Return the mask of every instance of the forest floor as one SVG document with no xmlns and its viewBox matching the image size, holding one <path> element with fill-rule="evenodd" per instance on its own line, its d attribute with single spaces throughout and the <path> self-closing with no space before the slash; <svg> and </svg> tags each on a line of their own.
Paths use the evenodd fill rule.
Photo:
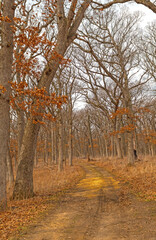
<svg viewBox="0 0 156 240">
<path fill-rule="evenodd" d="M 49 210 L 47 213 L 37 224 L 30 227 L 27 233 L 16 239 L 25 240 L 90 240 L 120 240 L 124 239 L 135 240 L 156 240 L 156 201 L 138 197 L 128 183 L 111 174 L 104 166 L 97 163 L 88 163 L 84 161 L 79 164 L 81 165 L 85 172 L 85 177 L 82 178 L 72 190 L 67 190 L 65 194 L 55 202 L 55 207 Z"/>
<path fill-rule="evenodd" d="M 6 211 L 0 213 L 0 240 L 10 240 L 18 239 L 18 235 L 22 236 L 25 233 L 29 231 L 29 226 L 37 224 L 46 214 L 51 209 L 55 208 L 55 205 L 60 198 L 64 195 L 67 190 L 73 188 L 84 176 L 84 171 L 81 167 L 76 164 L 72 167 L 64 166 L 63 171 L 59 172 L 57 170 L 57 165 L 48 166 L 44 164 L 43 159 L 40 158 L 38 166 L 34 168 L 34 174 L 33 172 L 34 177 L 33 182 L 34 180 L 34 191 L 35 195 L 33 198 L 21 200 L 20 201 L 16 200 L 9 200 L 12 195 L 12 188 L 8 188 L 8 200 L 7 207 Z"/>
</svg>

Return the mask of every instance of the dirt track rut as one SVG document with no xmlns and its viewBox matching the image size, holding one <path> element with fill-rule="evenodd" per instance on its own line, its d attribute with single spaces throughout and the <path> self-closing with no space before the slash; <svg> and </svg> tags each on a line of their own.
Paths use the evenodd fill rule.
<svg viewBox="0 0 156 240">
<path fill-rule="evenodd" d="M 87 176 L 78 183 L 74 190 L 68 192 L 56 206 L 54 210 L 38 225 L 28 234 L 20 238 L 23 240 L 68 240 L 68 239 L 75 240 L 120 240 L 124 239 L 135 240 L 156 240 L 156 202 L 150 203 L 142 202 L 138 200 L 130 194 L 125 194 L 122 188 L 122 185 L 117 181 L 107 172 L 95 166 L 85 163 L 83 166 Z"/>
</svg>

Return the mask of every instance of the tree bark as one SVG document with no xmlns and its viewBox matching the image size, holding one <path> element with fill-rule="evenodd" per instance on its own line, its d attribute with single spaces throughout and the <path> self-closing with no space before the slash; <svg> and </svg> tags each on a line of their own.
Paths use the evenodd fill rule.
<svg viewBox="0 0 156 240">
<path fill-rule="evenodd" d="M 134 151 L 133 138 L 133 131 L 131 130 L 129 131 L 127 131 L 127 140 L 128 144 L 127 142 L 128 149 L 127 147 L 128 155 L 128 163 L 130 164 L 134 164 L 135 159 L 134 155 Z M 132 109 L 131 105 L 132 104 L 128 103 L 126 106 L 129 111 L 129 115 L 127 116 L 127 120 L 128 126 L 129 126 L 133 125 L 132 114 Z M 130 100 L 129 100 L 130 103 L 131 102 Z"/>
<path fill-rule="evenodd" d="M 24 118 L 24 112 L 20 110 L 18 112 L 18 160 L 19 158 L 20 151 L 21 149 L 22 141 L 24 133 L 24 127 L 25 123 Z"/>
<path fill-rule="evenodd" d="M 49 157 L 48 148 L 48 133 L 45 129 L 44 138 L 44 164 L 47 165 L 48 165 L 48 155 Z"/>
<path fill-rule="evenodd" d="M 28 198 L 33 197 L 34 193 L 33 192 L 33 172 L 34 158 L 37 140 L 37 136 L 39 131 L 39 124 L 34 124 L 32 119 L 33 118 L 29 119 L 25 128 L 25 130 L 21 147 L 20 155 L 19 157 L 17 174 L 13 194 L 13 199 L 24 199 Z"/>
<path fill-rule="evenodd" d="M 114 157 L 115 156 L 115 152 L 114 149 L 115 151 L 114 146 L 114 136 L 112 134 L 111 139 L 111 150 L 110 148 L 111 152 L 111 157 Z"/>
<path fill-rule="evenodd" d="M 134 164 L 134 159 L 135 161 L 134 156 L 133 139 L 133 134 L 130 132 L 128 132 L 128 139 L 127 137 L 128 143 L 128 163 L 130 164 Z"/>
<path fill-rule="evenodd" d="M 58 150 L 59 154 L 58 161 L 58 168 L 59 172 L 63 170 L 63 125 L 62 120 L 61 109 L 59 112 L 59 126 L 58 141 Z"/>
<path fill-rule="evenodd" d="M 69 155 L 68 153 L 69 157 L 69 166 L 72 166 L 73 162 L 72 164 L 73 158 L 73 152 L 72 137 L 72 107 L 70 103 L 69 110 L 69 145 L 68 143 L 69 147 L 68 151 Z"/>
<path fill-rule="evenodd" d="M 108 157 L 109 156 L 108 151 L 108 143 L 106 142 L 108 142 L 106 138 L 107 137 L 104 137 L 105 147 L 105 156 Z"/>
<path fill-rule="evenodd" d="M 88 134 L 90 146 L 91 157 L 95 158 L 94 157 L 94 152 L 93 143 L 91 130 L 90 121 L 90 117 L 88 113 L 87 119 L 87 123 L 88 127 L 87 125 L 88 129 Z"/>
<path fill-rule="evenodd" d="M 37 167 L 38 163 L 38 158 L 37 149 L 36 147 L 35 152 L 34 163 L 34 167 Z"/>
<path fill-rule="evenodd" d="M 9 139 L 10 125 L 9 103 L 10 87 L 9 81 L 11 81 L 12 75 L 13 50 L 13 35 L 11 27 L 12 24 L 13 26 L 13 18 L 14 14 L 13 5 L 13 1 L 9 0 L 5 0 L 3 6 L 3 10 L 0 10 L 3 12 L 3 16 L 7 16 L 10 20 L 12 22 L 1 22 L 1 37 L 0 58 L 0 85 L 2 89 L 4 87 L 6 91 L 5 90 L 4 94 L 2 90 L 0 90 L 0 211 L 4 209 L 5 209 L 7 200 L 6 191 L 6 162 L 8 146 Z"/>
<path fill-rule="evenodd" d="M 54 148 L 55 144 L 55 136 L 54 127 L 54 123 L 51 122 L 50 126 L 51 130 L 51 164 L 55 162 L 55 146 Z"/>
<path fill-rule="evenodd" d="M 123 155 L 121 147 L 121 137 L 120 136 L 116 136 L 116 142 L 117 152 L 118 158 L 121 158 L 122 160 L 123 156 Z"/>
<path fill-rule="evenodd" d="M 102 136 L 101 136 L 97 139 L 99 139 L 99 150 L 100 156 L 104 157 L 105 155 L 104 144 L 104 140 Z M 100 135 L 100 134 L 99 133 L 99 135 Z"/>
<path fill-rule="evenodd" d="M 12 164 L 12 160 L 10 152 L 10 148 L 8 144 L 7 160 L 7 184 L 9 189 L 11 189 L 13 187 L 14 179 L 13 168 Z"/>
<path fill-rule="evenodd" d="M 57 121 L 55 124 L 56 128 L 55 126 L 55 164 L 58 164 L 58 133 L 59 129 L 58 131 Z"/>
</svg>

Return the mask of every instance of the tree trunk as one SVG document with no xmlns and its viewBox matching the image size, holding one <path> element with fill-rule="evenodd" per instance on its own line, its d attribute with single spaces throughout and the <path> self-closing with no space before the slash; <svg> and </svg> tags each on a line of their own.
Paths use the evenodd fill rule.
<svg viewBox="0 0 156 240">
<path fill-rule="evenodd" d="M 128 144 L 128 163 L 130 164 L 134 164 L 134 159 L 135 161 L 134 154 L 133 139 L 133 133 L 132 132 L 128 132 L 127 136 Z"/>
<path fill-rule="evenodd" d="M 10 125 L 9 104 L 10 86 L 9 81 L 11 81 L 12 77 L 12 73 L 13 51 L 13 33 L 11 27 L 12 24 L 13 26 L 13 19 L 14 13 L 13 6 L 14 2 L 9 0 L 5 0 L 4 2 L 3 0 L 3 16 L 6 16 L 12 21 L 10 22 L 1 21 L 1 44 L 2 44 L 0 48 L 0 211 L 6 208 L 6 198 L 7 200 L 6 193 L 6 162 L 8 146 L 9 139 Z M 4 93 L 3 91 L 3 87 L 4 87 L 6 91 Z"/>
<path fill-rule="evenodd" d="M 60 108 L 59 113 L 58 120 L 59 118 L 58 123 L 58 129 L 59 127 L 58 132 L 58 156 L 59 154 L 58 159 L 58 168 L 59 172 L 63 170 L 63 128 L 62 113 Z"/>
<path fill-rule="evenodd" d="M 29 119 L 25 128 L 20 154 L 18 164 L 17 174 L 13 194 L 13 199 L 24 199 L 28 198 L 33 197 L 34 193 L 33 192 L 33 172 L 34 158 L 36 146 L 38 132 L 40 127 L 39 124 L 34 124 L 32 119 L 33 118 Z"/>
<path fill-rule="evenodd" d="M 69 147 L 68 151 L 69 155 L 68 153 L 69 157 L 69 166 L 72 166 L 73 162 L 72 164 L 73 158 L 73 151 L 72 136 L 72 104 L 70 104 L 69 109 L 69 145 L 68 143 Z"/>
<path fill-rule="evenodd" d="M 116 136 L 116 145 L 118 158 L 121 158 L 122 160 L 123 156 L 121 146 L 121 137 L 120 136 Z"/>
<path fill-rule="evenodd" d="M 74 147 L 74 157 L 76 155 L 78 157 L 82 156 L 82 154 L 84 154 L 82 147 L 82 146 L 79 135 L 77 130 L 75 130 L 75 138 L 74 142 L 75 140 Z"/>
<path fill-rule="evenodd" d="M 55 124 L 56 127 L 55 132 L 55 164 L 58 164 L 58 136 L 59 134 L 58 133 L 59 129 L 58 131 L 57 121 Z"/>
<path fill-rule="evenodd" d="M 94 152 L 93 143 L 91 130 L 90 121 L 90 117 L 88 113 L 88 120 L 87 118 L 88 122 L 88 131 L 89 141 L 90 145 L 91 157 L 94 158 Z"/>
<path fill-rule="evenodd" d="M 51 164 L 55 162 L 55 146 L 54 148 L 55 144 L 55 136 L 54 127 L 54 123 L 51 122 L 51 126 L 50 124 L 51 130 Z"/>
<path fill-rule="evenodd" d="M 9 189 L 11 189 L 13 187 L 14 179 L 13 169 L 11 156 L 10 152 L 10 148 L 8 144 L 7 160 L 7 184 Z"/>
<path fill-rule="evenodd" d="M 108 151 L 108 146 L 106 137 L 104 137 L 105 145 L 105 156 L 108 157 L 109 156 Z"/>
<path fill-rule="evenodd" d="M 45 131 L 44 138 L 44 164 L 47 165 L 48 165 L 48 154 L 49 156 L 48 151 L 48 133 L 49 132 Z"/>
<path fill-rule="evenodd" d="M 114 149 L 115 151 L 114 146 L 114 136 L 112 134 L 111 139 L 111 157 L 114 157 L 115 156 L 115 152 Z"/>
<path fill-rule="evenodd" d="M 63 131 L 62 127 L 62 123 L 60 119 L 59 124 L 59 141 L 58 146 L 59 150 L 58 148 L 59 152 L 58 164 L 58 168 L 59 172 L 63 170 L 63 144 L 62 146 L 63 140 L 63 136 L 62 131 Z"/>
<path fill-rule="evenodd" d="M 34 163 L 34 167 L 37 167 L 38 163 L 38 158 L 37 149 L 36 147 L 35 152 Z"/>
<path fill-rule="evenodd" d="M 72 126 L 70 126 L 69 129 L 69 166 L 72 166 L 74 164 L 72 163 L 73 157 L 73 152 L 72 139 Z"/>
<path fill-rule="evenodd" d="M 99 138 L 99 144 L 100 152 L 100 156 L 104 157 L 105 156 L 105 152 L 104 147 L 105 147 L 104 142 L 104 140 L 102 136 L 100 137 Z M 100 135 L 100 134 L 99 133 L 99 135 Z"/>
<path fill-rule="evenodd" d="M 21 150 L 22 141 L 24 133 L 24 124 L 25 126 L 24 117 L 24 112 L 23 111 L 19 111 L 18 114 L 18 158 L 19 160 L 20 148 Z"/>
<path fill-rule="evenodd" d="M 128 163 L 130 164 L 134 164 L 135 159 L 134 152 L 133 134 L 132 128 L 131 130 L 127 132 L 127 140 L 128 144 L 127 142 L 128 148 L 127 147 L 128 152 Z M 127 108 L 129 111 L 129 115 L 127 116 L 127 120 L 128 126 L 129 126 L 133 125 L 133 121 L 132 116 L 133 116 L 131 104 L 131 100 L 127 101 L 130 103 L 128 105 L 127 103 Z"/>
<path fill-rule="evenodd" d="M 134 158 L 134 153 L 133 136 L 133 129 L 130 127 L 133 126 L 133 115 L 132 104 L 131 95 L 129 89 L 129 85 L 127 73 L 123 70 L 125 81 L 125 86 L 123 90 L 123 93 L 124 99 L 123 99 L 125 107 L 128 111 L 127 118 L 127 124 L 130 129 L 130 130 L 127 131 L 127 141 L 128 149 L 127 147 L 128 155 L 128 163 L 130 164 L 134 164 L 135 156 Z"/>
</svg>

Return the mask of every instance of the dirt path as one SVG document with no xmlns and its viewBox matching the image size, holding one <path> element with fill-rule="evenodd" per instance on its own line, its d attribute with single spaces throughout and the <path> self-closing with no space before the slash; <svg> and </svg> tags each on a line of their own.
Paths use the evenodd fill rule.
<svg viewBox="0 0 156 240">
<path fill-rule="evenodd" d="M 76 240 L 120 240 L 124 239 L 135 240 L 156 240 L 156 202 L 142 202 L 138 200 L 130 194 L 125 194 L 121 185 L 107 172 L 99 168 L 89 164 L 84 164 L 83 166 L 86 172 L 86 177 L 77 185 L 75 189 L 67 193 L 65 197 L 58 203 L 53 211 L 38 225 L 27 235 L 20 238 L 23 240 L 69 240 L 67 239 Z"/>
</svg>

